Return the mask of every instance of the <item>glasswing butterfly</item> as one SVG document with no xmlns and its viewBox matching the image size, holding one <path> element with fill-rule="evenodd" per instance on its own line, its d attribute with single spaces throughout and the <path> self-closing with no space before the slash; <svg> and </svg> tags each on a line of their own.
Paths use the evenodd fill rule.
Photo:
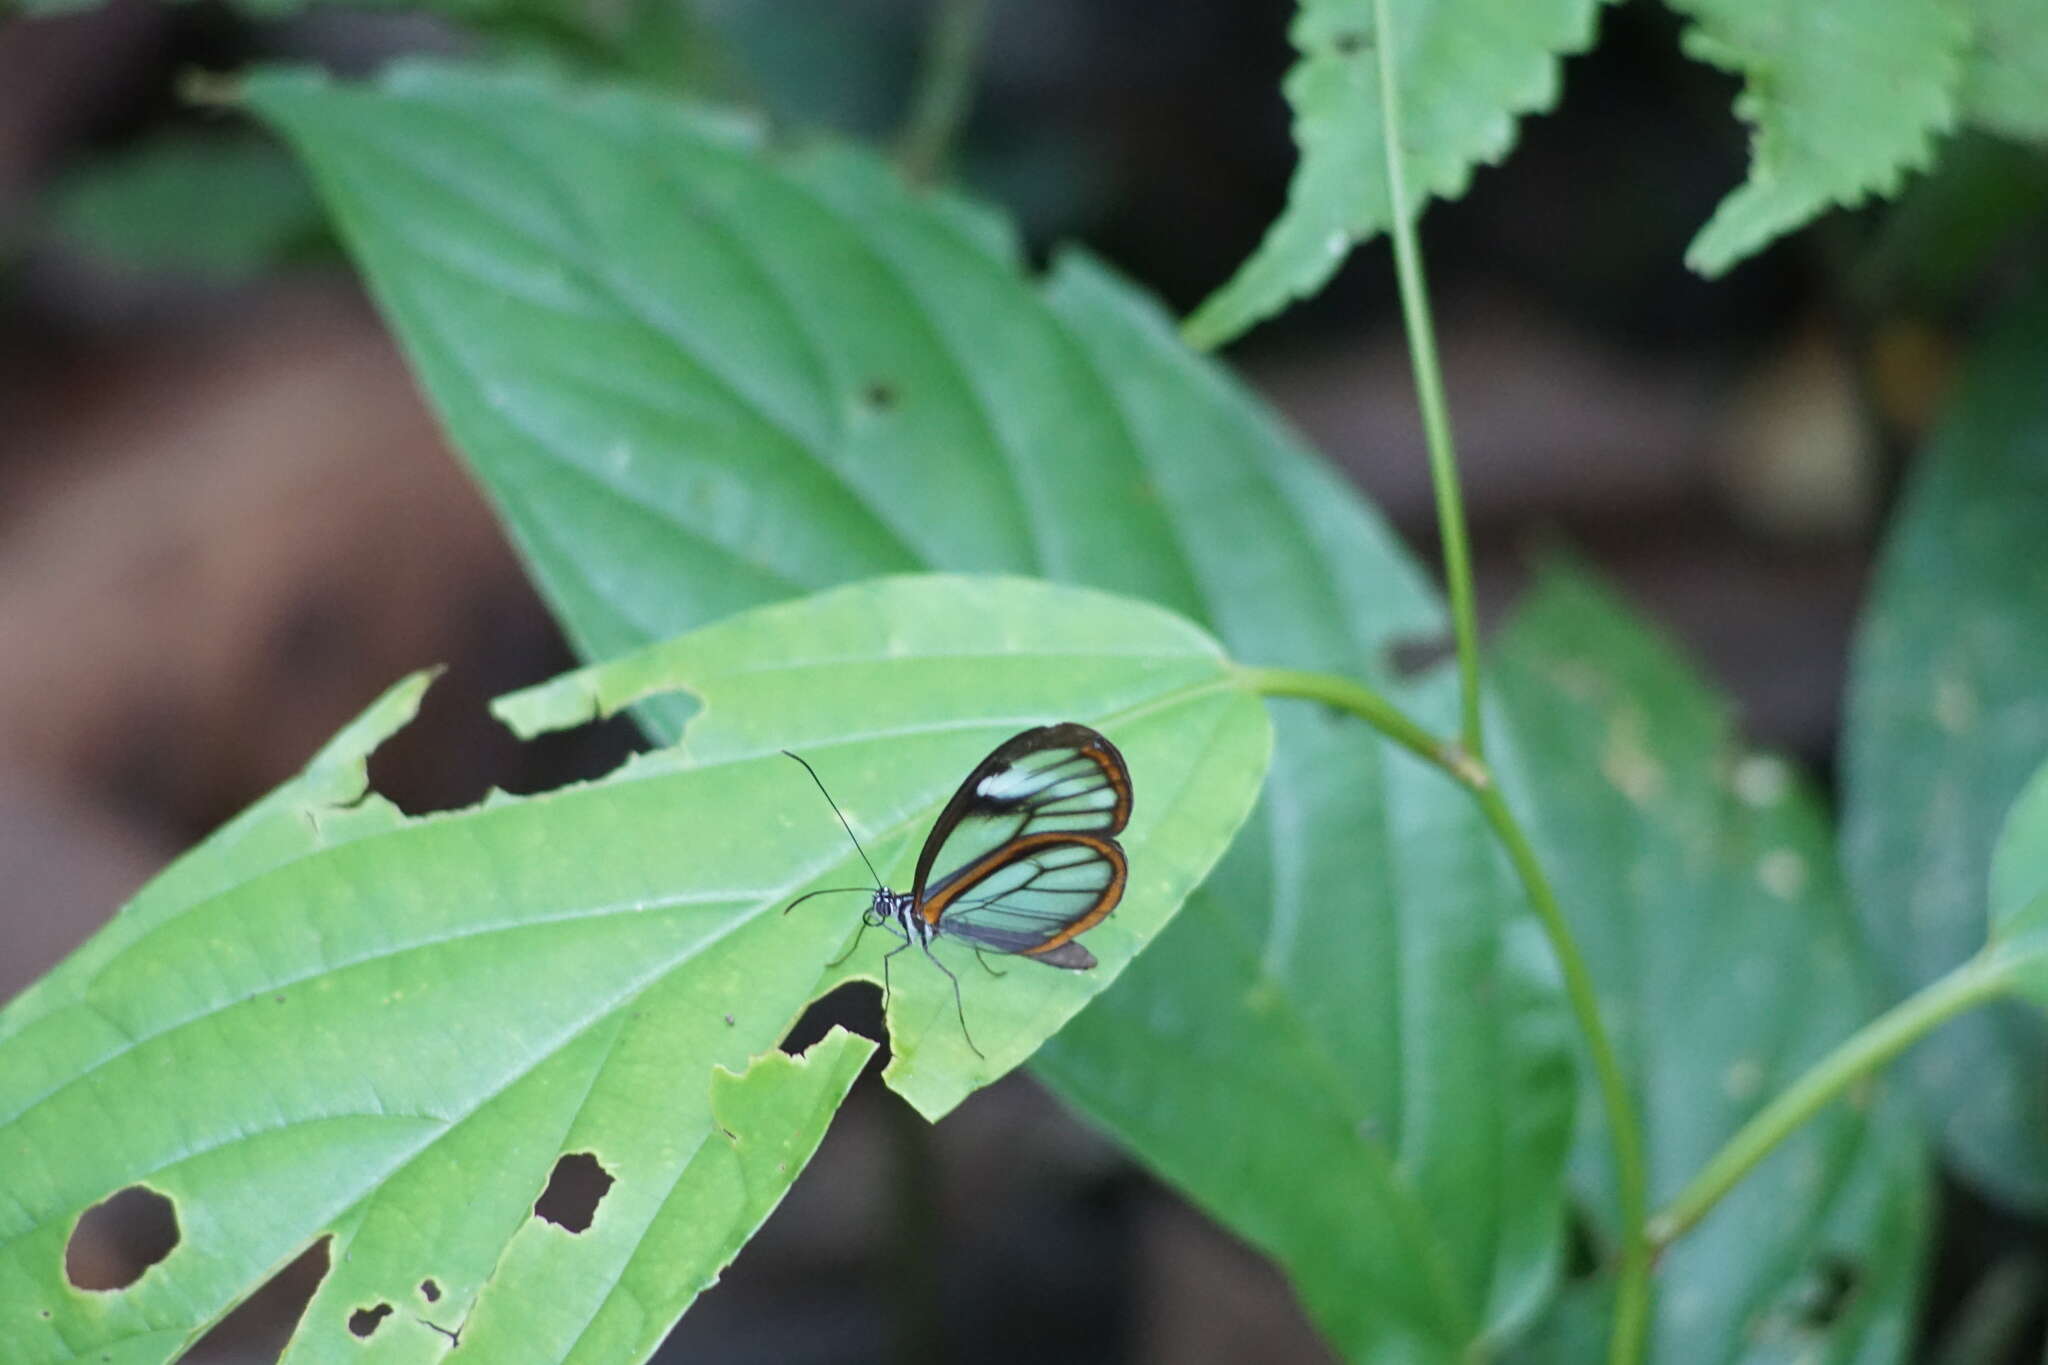
<svg viewBox="0 0 2048 1365">
<path fill-rule="evenodd" d="M 811 764 L 790 753 L 811 774 L 875 879 L 871 903 L 862 916 L 862 929 L 884 926 L 903 941 L 883 957 L 885 1006 L 889 995 L 889 959 L 915 945 L 951 980 L 963 1036 L 977 1056 L 982 1056 L 967 1030 L 958 979 L 931 951 L 935 937 L 957 937 L 982 952 L 1018 955 L 1072 971 L 1093 968 L 1098 960 L 1076 937 L 1105 919 L 1121 900 L 1127 880 L 1127 859 L 1115 836 L 1128 824 L 1133 790 L 1124 757 L 1106 737 L 1083 724 L 1067 722 L 1024 730 L 991 751 L 961 784 L 932 827 L 920 852 L 910 892 L 887 889 Z M 797 898 L 783 913 L 812 896 L 869 889 L 829 888 Z M 832 965 L 842 962 L 859 946 L 861 935 Z"/>
</svg>

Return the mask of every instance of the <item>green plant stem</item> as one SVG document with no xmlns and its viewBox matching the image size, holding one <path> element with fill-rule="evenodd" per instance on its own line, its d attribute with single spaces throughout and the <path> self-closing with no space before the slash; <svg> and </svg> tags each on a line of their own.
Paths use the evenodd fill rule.
<svg viewBox="0 0 2048 1365">
<path fill-rule="evenodd" d="M 1390 202 L 1390 229 L 1404 323 L 1427 445 L 1461 684 L 1460 744 L 1476 761 L 1485 759 L 1477 616 L 1468 534 L 1425 279 L 1406 186 L 1395 55 L 1396 42 L 1391 28 L 1389 0 L 1374 0 L 1383 141 Z"/>
<path fill-rule="evenodd" d="M 1575 1018 L 1593 1062 L 1613 1151 L 1617 1204 L 1621 1222 L 1616 1304 L 1609 1345 L 1609 1365 L 1636 1365 L 1644 1358 L 1649 1318 L 1651 1252 L 1645 1228 L 1648 1211 L 1647 1174 L 1640 1127 L 1628 1086 L 1599 1010 L 1596 991 L 1557 900 L 1525 834 L 1487 774 L 1476 603 L 1468 531 L 1423 268 L 1406 181 L 1394 34 L 1389 0 L 1374 0 L 1375 42 L 1390 211 L 1389 222 L 1404 323 L 1427 445 L 1460 678 L 1460 773 L 1514 865 L 1560 965 Z"/>
<path fill-rule="evenodd" d="M 1562 974 L 1567 996 L 1593 1065 L 1613 1154 L 1620 1237 L 1616 1300 L 1609 1344 L 1610 1365 L 1633 1365 L 1643 1358 L 1649 1326 L 1651 1247 L 1646 1230 L 1648 1211 L 1647 1170 L 1640 1124 L 1625 1075 L 1602 1018 L 1596 989 L 1554 892 L 1527 837 L 1495 784 L 1474 788 L 1475 800 L 1511 861 L 1548 938 Z"/>
<path fill-rule="evenodd" d="M 971 102 L 974 72 L 987 12 L 987 0 L 938 0 L 909 114 L 899 144 L 898 165 L 912 183 L 925 183 L 936 177 L 944 165 Z"/>
<path fill-rule="evenodd" d="M 1301 670 L 1240 666 L 1236 672 L 1246 688 L 1265 696 L 1314 700 L 1355 714 L 1390 739 L 1469 786 L 1472 782 L 1469 766 L 1461 767 L 1463 755 L 1452 745 L 1436 737 L 1376 691 L 1342 676 Z"/>
<path fill-rule="evenodd" d="M 2012 990 L 2012 964 L 2001 955 L 1986 951 L 1971 959 L 1864 1026 L 1829 1053 L 1743 1125 L 1660 1214 L 1649 1229 L 1653 1245 L 1662 1248 L 1692 1227 L 1744 1176 L 1790 1134 L 1849 1087 L 1953 1016 Z"/>
<path fill-rule="evenodd" d="M 1557 898 L 1527 836 L 1484 765 L 1457 744 L 1431 734 L 1381 694 L 1341 676 L 1299 670 L 1242 667 L 1237 671 L 1241 682 L 1263 695 L 1314 700 L 1352 712 L 1394 742 L 1437 766 L 1469 790 L 1513 866 L 1559 964 L 1568 999 L 1592 1061 L 1613 1146 L 1621 1235 L 1616 1311 L 1609 1359 L 1617 1365 L 1632 1365 L 1642 1358 L 1648 1323 L 1651 1248 L 1645 1230 L 1648 1211 L 1647 1176 L 1640 1126 L 1625 1076 L 1600 1013 L 1596 989 Z"/>
</svg>

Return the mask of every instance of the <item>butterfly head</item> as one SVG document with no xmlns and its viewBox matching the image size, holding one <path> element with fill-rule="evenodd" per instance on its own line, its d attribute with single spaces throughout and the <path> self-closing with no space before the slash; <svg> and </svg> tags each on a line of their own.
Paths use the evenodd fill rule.
<svg viewBox="0 0 2048 1365">
<path fill-rule="evenodd" d="M 863 914 L 863 921 L 869 927 L 881 927 L 900 920 L 911 907 L 912 895 L 879 887 L 874 893 L 870 905 Z"/>
</svg>

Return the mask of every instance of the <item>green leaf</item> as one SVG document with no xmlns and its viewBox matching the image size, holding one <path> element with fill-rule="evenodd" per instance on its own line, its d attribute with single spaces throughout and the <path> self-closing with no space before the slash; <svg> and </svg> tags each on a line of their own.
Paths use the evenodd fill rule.
<svg viewBox="0 0 2048 1365">
<path fill-rule="evenodd" d="M 1875 1012 L 1821 806 L 1782 760 L 1739 750 L 1725 700 L 1609 593 L 1581 573 L 1552 565 L 1498 642 L 1497 675 L 1512 744 L 1511 781 L 1585 953 L 1644 1121 L 1653 1205 L 1667 1202 L 1759 1107 Z M 1899 1359 L 1908 1343 L 1925 1241 L 1926 1170 L 1914 1130 L 1879 1092 L 1824 1111 L 1773 1154 L 1659 1262 L 1654 1359 L 1695 1362 Z M 1573 1182 L 1605 1244 L 1615 1237 L 1611 1170 L 1598 1109 L 1584 1104 Z M 1546 1359 L 1577 1359 L 1564 1346 Z"/>
<path fill-rule="evenodd" d="M 361 786 L 366 749 L 411 713 L 418 681 L 390 695 L 290 784 L 183 861 L 0 1019 L 0 1155 L 11 1199 L 0 1213 L 0 1312 L 14 1360 L 168 1360 L 297 1250 L 326 1235 L 332 1269 L 308 1309 L 288 1360 L 358 1359 L 350 1315 L 386 1302 L 400 1353 L 439 1356 L 454 1329 L 480 1357 L 605 1362 L 643 1358 L 779 1200 L 872 1048 L 837 1034 L 799 1060 L 772 1051 L 807 1002 L 843 981 L 879 977 L 881 938 L 835 964 L 860 924 L 852 908 L 779 914 L 800 891 L 857 880 L 861 864 L 805 774 L 777 750 L 793 743 L 829 776 L 884 872 L 904 884 L 916 842 L 970 765 L 1026 721 L 1066 716 L 1100 726 L 1124 749 L 1139 800 L 1124 839 L 1133 875 L 1118 913 L 1088 935 L 1102 965 L 1092 972 L 1013 971 L 997 982 L 955 963 L 986 1061 L 967 1050 L 943 973 L 899 971 L 889 1003 L 893 1087 L 934 1117 L 1023 1057 L 1117 974 L 1208 871 L 1252 805 L 1271 739 L 1265 712 L 1203 633 L 1152 606 L 1019 579 L 883 579 L 756 611 L 503 701 L 521 733 L 588 720 L 654 691 L 682 690 L 696 710 L 677 747 L 641 757 L 602 781 L 409 822 Z M 84 1209 L 134 1183 L 172 1199 L 184 1236 L 171 1255 L 127 1290 L 82 1294 L 65 1283 L 65 1242 Z M 613 1180 L 588 1231 L 573 1233 L 532 1213 L 558 1157 L 589 1152 Z"/>
<path fill-rule="evenodd" d="M 1949 0 L 1819 0 L 1791 6 L 1768 0 L 1670 0 L 1674 8 L 1694 20 L 1683 41 L 1687 54 L 1744 78 L 1734 111 L 1753 128 L 1750 178 L 1723 202 L 1686 251 L 1687 264 L 1705 276 L 1718 275 L 1834 205 L 1854 206 L 1872 195 L 1895 195 L 1905 174 L 1931 164 L 1936 139 L 1955 125 L 1968 25 Z"/>
<path fill-rule="evenodd" d="M 836 788 L 859 784 L 838 800 L 890 885 L 907 888 L 923 836 L 960 781 L 986 753 L 1028 723 L 1076 719 L 1103 729 L 1123 750 L 1142 800 L 1121 839 L 1131 859 L 1131 882 L 1114 917 L 1088 934 L 1101 966 L 1088 972 L 1034 971 L 985 995 L 974 1011 L 988 1033 L 978 1058 L 959 1028 L 953 992 L 941 973 L 909 973 L 892 991 L 888 1017 L 893 1057 L 885 1079 L 930 1119 L 938 1119 L 975 1088 L 1016 1065 L 1112 980 L 1199 883 L 1246 817 L 1266 767 L 1271 733 L 1262 705 L 1235 685 L 1215 641 L 1169 612 L 1108 594 L 1014 579 L 958 579 L 939 576 L 879 580 L 752 612 L 502 700 L 497 712 L 522 735 L 573 725 L 687 683 L 693 714 L 678 740 L 693 764 L 718 766 L 728 750 L 802 752 Z M 864 867 L 821 798 L 777 810 L 776 820 L 801 831 L 805 847 L 838 832 L 829 861 L 808 854 L 818 885 L 859 884 Z M 880 980 L 878 963 L 891 944 L 877 936 L 839 974 Z M 750 834 L 754 812 L 722 833 L 782 865 L 792 856 Z M 841 915 L 815 937 L 835 957 L 859 922 L 843 901 Z M 938 773 L 906 788 L 903 779 L 921 767 Z"/>
<path fill-rule="evenodd" d="M 1147 597 L 1210 624 L 1241 659 L 1381 678 L 1390 644 L 1443 631 L 1442 615 L 1388 529 L 1235 381 L 1182 346 L 1162 311 L 1081 256 L 1060 257 L 1042 289 L 1021 277 L 1006 225 L 957 200 L 909 193 L 875 160 L 825 146 L 793 158 L 765 157 L 745 130 L 645 98 L 415 67 L 368 91 L 273 75 L 251 82 L 253 104 L 301 148 L 454 440 L 492 494 L 571 637 L 592 658 L 765 599 L 917 564 L 1036 573 Z M 1570 1073 L 1561 1063 L 1562 1006 L 1539 972 L 1493 933 L 1515 907 L 1494 882 L 1489 842 L 1359 724 L 1289 706 L 1278 716 L 1274 782 L 1233 853 L 1153 950 L 1038 1058 L 1042 1077 L 1287 1268 L 1338 1347 L 1361 1360 L 1397 1344 L 1419 1360 L 1459 1359 L 1473 1331 L 1503 1331 L 1542 1290 L 1555 1255 Z M 1222 1075 L 1255 1085 L 1278 1109 L 1236 1102 Z M 668 735 L 682 718 L 642 707 L 638 714 Z"/>
<path fill-rule="evenodd" d="M 1984 943 L 1987 878 L 1994 838 L 2010 804 L 2048 753 L 2048 572 L 2040 552 L 2040 531 L 2048 522 L 2048 391 L 2041 382 L 2040 358 L 2048 344 L 2048 295 L 2025 301 L 1980 345 L 1911 480 L 1888 535 L 1852 656 L 1844 745 L 1844 859 L 1868 942 L 1900 998 L 1973 956 Z M 2011 1201 L 2048 1208 L 2048 1028 L 2031 1009 L 1996 1006 L 1964 1015 L 1914 1050 L 1907 1067 L 1930 1113 L 1939 1114 L 1944 1144 L 1964 1173 Z"/>
<path fill-rule="evenodd" d="M 1300 57 L 1284 82 L 1300 156 L 1284 211 L 1250 259 L 1187 320 L 1187 336 L 1196 345 L 1214 348 L 1322 286 L 1356 245 L 1388 229 L 1394 218 L 1384 152 L 1375 0 L 1302 0 L 1290 34 Z M 1512 146 L 1518 117 L 1552 107 L 1560 85 L 1561 59 L 1591 45 L 1599 0 L 1391 0 L 1407 180 L 1418 211 L 1426 198 L 1455 199 L 1463 194 L 1475 164 L 1502 160 Z"/>
<path fill-rule="evenodd" d="M 310 186 L 287 152 L 273 141 L 248 134 L 204 135 L 175 132 L 155 136 L 77 171 L 53 188 L 49 209 L 57 230 L 88 252 L 136 270 L 168 270 L 224 281 L 247 279 L 280 265 L 291 253 L 324 237 L 324 219 Z"/>
<path fill-rule="evenodd" d="M 2048 142 L 2048 10 L 2034 0 L 1967 0 L 1973 26 L 1963 93 L 1964 113 L 1980 127 L 2014 138 Z"/>
</svg>

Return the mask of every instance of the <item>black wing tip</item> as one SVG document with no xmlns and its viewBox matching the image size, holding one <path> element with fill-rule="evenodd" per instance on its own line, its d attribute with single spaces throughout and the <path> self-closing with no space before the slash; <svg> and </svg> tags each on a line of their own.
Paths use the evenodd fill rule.
<svg viewBox="0 0 2048 1365">
<path fill-rule="evenodd" d="M 1084 723 L 1071 721 L 1060 721 L 1037 727 L 1024 733 L 1048 739 L 1086 739 L 1107 740 L 1100 732 Z"/>
</svg>

